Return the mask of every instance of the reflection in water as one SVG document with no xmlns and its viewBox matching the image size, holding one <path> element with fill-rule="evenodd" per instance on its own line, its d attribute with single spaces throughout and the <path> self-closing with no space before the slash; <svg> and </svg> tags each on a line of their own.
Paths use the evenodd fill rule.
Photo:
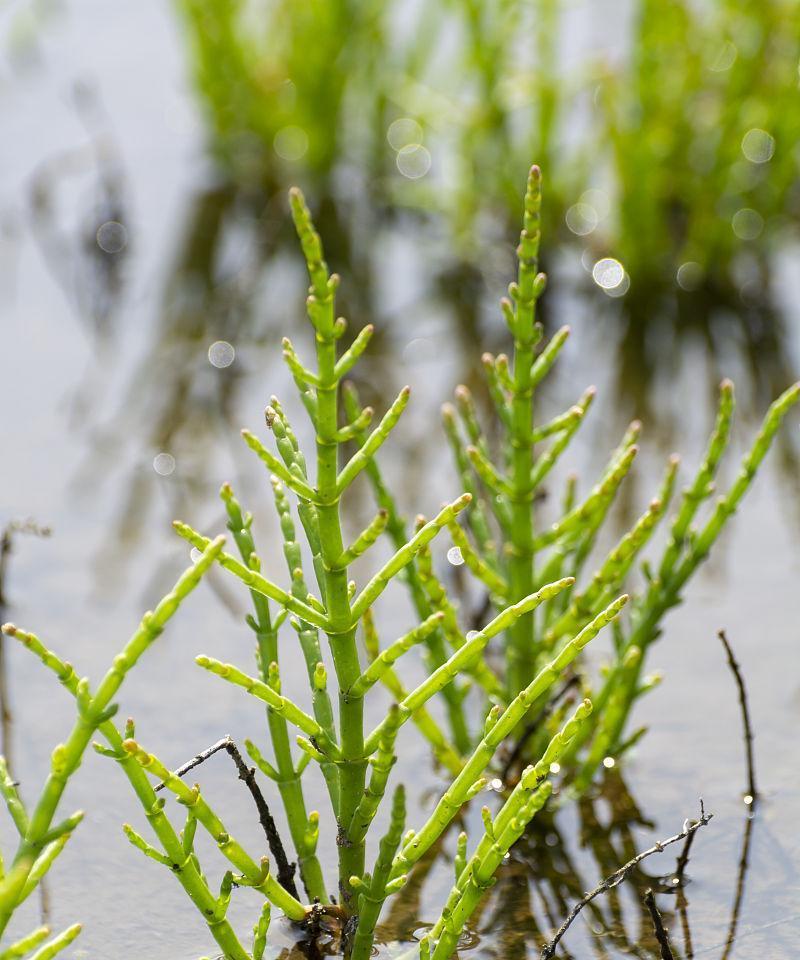
<svg viewBox="0 0 800 960">
<path fill-rule="evenodd" d="M 594 797 L 583 799 L 579 806 L 579 838 L 574 838 L 574 827 L 560 828 L 558 815 L 540 815 L 514 849 L 508 863 L 472 921 L 472 929 L 462 940 L 460 952 L 480 958 L 521 958 L 538 955 L 573 908 L 600 879 L 614 876 L 623 864 L 639 856 L 634 834 L 637 829 L 653 830 L 655 825 L 642 815 L 618 770 L 609 771 Z M 690 833 L 671 873 L 657 875 L 658 862 L 647 868 L 640 865 L 625 875 L 625 884 L 610 886 L 599 899 L 587 902 L 585 909 L 589 919 L 584 932 L 596 957 L 605 958 L 622 954 L 642 958 L 660 957 L 660 949 L 643 896 L 648 890 L 676 897 L 674 910 L 664 910 L 664 896 L 660 901 L 660 912 L 673 941 L 681 937 L 686 960 L 694 956 L 688 913 L 686 866 L 694 833 Z M 442 841 L 412 872 L 404 896 L 395 900 L 379 934 L 387 945 L 380 950 L 380 957 L 416 956 L 392 950 L 389 945 L 416 940 L 425 932 L 418 918 L 425 916 L 424 889 L 437 859 L 450 866 Z M 747 811 L 727 934 L 719 960 L 728 960 L 735 941 L 743 901 L 755 815 Z M 558 943 L 558 955 L 568 960 L 574 956 L 565 942 Z"/>
<path fill-rule="evenodd" d="M 223 179 L 196 191 L 188 210 L 161 298 L 159 313 L 121 403 L 101 425 L 96 422 L 101 403 L 80 406 L 94 421 L 93 451 L 80 483 L 108 476 L 107 465 L 118 460 L 123 445 L 135 444 L 138 462 L 164 453 L 180 462 L 179 482 L 168 484 L 173 512 L 189 512 L 205 483 L 203 467 L 215 445 L 232 451 L 239 460 L 237 411 L 247 372 L 233 353 L 246 357 L 278 356 L 280 338 L 295 323 L 303 288 L 295 269 L 299 253 L 281 190 L 239 186 Z M 427 316 L 445 317 L 451 345 L 448 356 L 461 367 L 457 379 L 468 384 L 476 382 L 482 350 L 492 346 L 500 268 L 494 266 L 490 274 L 448 257 L 416 257 L 416 276 L 392 275 L 390 284 L 415 291 L 412 304 L 397 312 L 387 307 L 386 279 L 375 280 L 387 267 L 385 250 L 434 246 L 437 228 L 399 218 L 355 215 L 331 196 L 319 204 L 319 228 L 336 268 L 344 277 L 342 304 L 353 336 L 367 322 L 375 322 L 378 331 L 359 378 L 366 401 L 382 405 L 382 396 L 401 385 L 395 343 L 414 339 L 415 326 Z M 620 348 L 616 357 L 608 353 L 615 372 L 616 413 L 621 421 L 632 413 L 643 418 L 667 443 L 679 428 L 686 410 L 655 399 L 655 389 L 678 376 L 691 346 L 705 357 L 706 378 L 710 386 L 741 363 L 749 380 L 740 392 L 746 412 L 761 410 L 793 379 L 782 317 L 766 299 L 725 300 L 726 292 L 707 300 L 677 300 L 675 308 L 654 314 L 646 326 L 590 285 L 573 304 L 582 315 L 598 311 L 604 324 L 615 323 Z M 153 478 L 143 469 L 116 479 L 121 489 L 115 540 L 134 546 L 153 495 Z M 796 471 L 799 456 L 794 438 L 784 431 L 779 440 L 786 471 Z M 113 378 L 115 360 L 112 349 L 98 352 L 99 362 Z M 231 351 L 230 360 L 209 355 L 216 343 Z M 731 342 L 729 321 L 736 314 L 741 333 Z M 560 323 L 573 317 L 549 317 L 546 297 L 544 323 Z M 113 557 L 105 556 L 98 569 L 113 569 Z M 100 288 L 113 273 L 98 271 Z M 558 282 L 568 292 L 570 281 Z"/>
<path fill-rule="evenodd" d="M 744 896 L 746 875 L 748 869 L 750 848 L 755 818 L 755 811 L 748 811 L 745 817 L 741 848 L 737 871 L 737 879 L 729 925 L 724 948 L 720 960 L 728 960 L 734 945 Z M 689 941 L 689 951 L 691 948 L 691 941 Z M 687 956 L 694 955 L 687 952 Z"/>
<path fill-rule="evenodd" d="M 51 157 L 40 163 L 33 175 L 30 188 L 31 228 L 48 268 L 61 287 L 78 320 L 88 325 L 101 347 L 107 345 L 124 287 L 124 267 L 129 251 L 130 217 L 122 159 L 113 135 L 111 123 L 94 88 L 85 84 L 75 84 L 71 102 L 88 135 L 87 143 Z"/>
<path fill-rule="evenodd" d="M 286 254 L 296 261 L 299 248 L 285 208 L 285 197 L 260 188 L 243 189 L 221 180 L 196 191 L 190 203 L 161 298 L 158 318 L 117 410 L 102 424 L 95 423 L 92 449 L 76 487 L 87 487 L 109 476 L 108 466 L 118 461 L 125 447 L 140 460 L 153 456 L 156 474 L 175 475 L 167 486 L 174 516 L 190 512 L 194 501 L 208 490 L 204 468 L 215 445 L 230 450 L 236 460 L 242 451 L 235 413 L 245 371 L 235 354 L 259 357 L 265 345 L 275 354 L 292 315 L 274 295 L 271 279 L 280 290 L 293 275 Z M 342 301 L 354 336 L 370 314 L 371 264 L 354 248 L 345 223 L 336 205 L 327 203 L 321 210 L 321 228 L 332 240 L 338 258 L 345 258 L 348 277 Z M 102 557 L 97 569 L 107 574 L 120 561 L 118 544 L 135 545 L 147 510 L 155 501 L 151 471 L 137 470 L 134 475 L 117 478 L 122 490 L 112 542 L 114 554 Z M 299 305 L 302 287 L 298 287 L 291 306 Z"/>
<path fill-rule="evenodd" d="M 52 534 L 49 527 L 39 525 L 35 520 L 29 518 L 24 520 L 12 520 L 7 523 L 0 534 L 0 623 L 5 622 L 7 610 L 10 606 L 7 587 L 10 560 L 15 547 L 15 542 L 20 535 L 29 535 L 46 538 Z M 8 638 L 0 632 L 0 751 L 12 776 L 15 770 L 14 757 L 14 725 L 11 695 L 13 685 L 6 655 L 6 645 Z M 39 881 L 40 920 L 41 924 L 48 924 L 51 912 L 49 884 L 46 876 Z"/>
<path fill-rule="evenodd" d="M 4 622 L 9 602 L 7 584 L 10 562 L 17 538 L 21 535 L 29 535 L 46 538 L 52 534 L 49 527 L 39 525 L 32 518 L 22 520 L 13 520 L 8 522 L 0 533 L 0 622 Z M 10 693 L 11 688 L 5 651 L 6 638 L 0 633 L 0 750 L 9 767 L 13 770 L 13 717 Z"/>
<path fill-rule="evenodd" d="M 799 21 L 793 5 L 777 0 L 734 10 L 727 4 L 696 5 L 680 0 L 663 10 L 650 2 L 614 3 L 599 16 L 593 5 L 541 0 L 532 6 L 513 2 L 500 8 L 433 2 L 421 6 L 334 3 L 314 15 L 290 2 L 234 5 L 183 0 L 177 5 L 186 31 L 186 57 L 206 124 L 210 152 L 230 182 L 276 195 L 298 181 L 321 213 L 318 223 L 340 270 L 362 282 L 352 255 L 382 227 L 404 219 L 416 243 L 432 235 L 443 254 L 427 264 L 425 283 L 438 290 L 471 343 L 485 322 L 480 303 L 486 287 L 496 285 L 497 252 L 519 229 L 519 176 L 534 160 L 542 165 L 551 185 L 543 211 L 547 257 L 567 240 L 581 249 L 595 281 L 594 306 L 611 296 L 624 353 L 617 384 L 639 414 L 661 415 L 661 406 L 647 411 L 654 371 L 671 378 L 670 363 L 689 339 L 703 344 L 711 364 L 735 342 L 754 379 L 753 403 L 760 409 L 792 380 L 785 357 L 785 323 L 771 301 L 775 247 L 785 243 L 797 219 L 797 170 L 791 147 L 797 138 L 796 55 L 780 37 Z M 325 231 L 324 210 L 359 210 L 342 221 L 340 234 Z M 380 300 L 368 297 L 371 321 L 380 315 Z M 381 211 L 381 224 L 363 208 Z"/>
<path fill-rule="evenodd" d="M 627 396 L 642 421 L 675 431 L 677 423 L 665 421 L 663 405 L 654 402 L 652 387 L 659 382 L 680 375 L 680 362 L 690 348 L 699 348 L 705 361 L 708 396 L 712 396 L 717 384 L 734 369 L 742 369 L 736 381 L 744 395 L 746 412 L 764 409 L 797 375 L 789 356 L 789 323 L 773 302 L 767 277 L 745 281 L 739 290 L 719 286 L 696 291 L 691 297 L 682 293 L 650 313 L 646 325 L 613 302 L 607 305 L 619 332 L 619 360 L 616 372 L 615 391 L 622 397 Z M 797 462 L 796 446 L 782 438 L 786 466 L 794 469 Z M 681 412 L 671 409 L 666 413 L 678 419 Z"/>
<path fill-rule="evenodd" d="M 608 771 L 594 796 L 583 798 L 578 805 L 578 824 L 562 822 L 563 814 L 542 812 L 512 851 L 509 861 L 473 919 L 470 931 L 461 945 L 461 952 L 480 958 L 521 958 L 538 954 L 572 910 L 599 881 L 617 873 L 623 865 L 640 855 L 635 836 L 637 830 L 653 831 L 655 825 L 642 814 L 618 770 Z M 659 956 L 659 948 L 643 897 L 648 888 L 661 893 L 680 893 L 675 910 L 664 911 L 665 925 L 671 930 L 679 912 L 683 931 L 688 938 L 688 916 L 683 888 L 685 876 L 676 884 L 677 870 L 666 877 L 654 872 L 659 865 L 655 861 L 652 868 L 641 863 L 627 873 L 624 884 L 611 886 L 602 897 L 590 900 L 585 906 L 590 944 L 598 958 L 621 954 L 645 958 Z M 385 943 L 407 942 L 420 936 L 420 917 L 425 917 L 424 889 L 438 858 L 448 868 L 446 840 L 412 871 L 404 896 L 396 900 L 378 934 Z M 567 960 L 572 956 L 568 944 L 559 943 L 558 954 Z M 738 890 L 743 889 L 747 858 L 741 860 Z M 733 917 L 738 916 L 742 896 L 737 895 Z"/>
</svg>

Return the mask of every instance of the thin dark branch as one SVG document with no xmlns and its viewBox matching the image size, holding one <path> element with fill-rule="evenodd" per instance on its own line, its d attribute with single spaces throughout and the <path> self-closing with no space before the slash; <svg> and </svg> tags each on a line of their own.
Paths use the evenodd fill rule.
<svg viewBox="0 0 800 960">
<path fill-rule="evenodd" d="M 4 606 L 8 603 L 5 594 L 5 582 L 8 568 L 8 564 L 14 545 L 14 537 L 20 534 L 46 538 L 51 535 L 51 528 L 39 525 L 34 519 L 30 518 L 24 520 L 13 520 L 7 523 L 0 534 L 0 606 Z"/>
<path fill-rule="evenodd" d="M 49 537 L 51 533 L 50 528 L 38 525 L 32 518 L 25 520 L 13 520 L 7 523 L 0 534 L 0 615 L 7 604 L 6 583 L 10 559 L 14 546 L 14 537 L 20 534 L 27 534 L 42 537 Z M 9 690 L 10 686 L 5 653 L 6 649 L 5 638 L 0 634 L 0 751 L 5 758 L 9 767 L 13 769 L 12 751 L 13 747 L 12 738 L 13 720 Z"/>
<path fill-rule="evenodd" d="M 492 608 L 491 596 L 487 591 L 482 598 L 481 602 L 472 612 L 470 618 L 470 628 L 477 630 L 485 623 Z"/>
<path fill-rule="evenodd" d="M 746 690 L 741 670 L 728 641 L 724 630 L 719 630 L 718 636 L 725 649 L 729 666 L 734 675 L 738 690 L 743 723 L 746 755 L 747 781 L 747 793 L 750 798 L 750 803 L 754 810 L 758 797 L 755 779 L 753 742 L 754 738 L 751 725 Z"/>
<path fill-rule="evenodd" d="M 13 543 L 11 525 L 9 524 L 4 528 L 0 537 L 0 606 L 5 606 L 7 602 L 5 595 L 5 584 L 8 562 L 11 553 L 13 548 Z"/>
<path fill-rule="evenodd" d="M 276 868 L 276 878 L 282 887 L 297 900 L 299 896 L 294 879 L 295 864 L 289 862 L 280 836 L 264 796 L 255 778 L 255 770 L 246 765 L 239 750 L 230 736 L 226 736 L 175 770 L 175 775 L 181 777 L 219 751 L 224 750 L 230 755 L 236 765 L 239 777 L 246 785 L 254 801 Z M 155 789 L 159 790 L 165 787 L 163 783 L 157 785 Z"/>
<path fill-rule="evenodd" d="M 693 821 L 686 820 L 681 832 L 664 840 L 658 841 L 651 847 L 639 853 L 603 881 L 574 905 L 570 913 L 552 939 L 542 950 L 541 960 L 550 960 L 555 954 L 556 947 L 570 926 L 585 906 L 593 901 L 597 896 L 614 888 L 625 880 L 630 871 L 646 858 L 654 854 L 662 852 L 666 847 L 690 836 L 711 820 L 714 814 L 706 814 L 702 799 L 700 799 L 700 819 Z"/>
<path fill-rule="evenodd" d="M 295 865 L 289 862 L 275 823 L 268 806 L 255 778 L 255 768 L 248 767 L 235 744 L 231 740 L 225 749 L 233 759 L 238 771 L 239 777 L 247 786 L 252 796 L 259 814 L 259 820 L 261 824 L 277 867 L 276 877 L 282 886 L 297 899 L 300 899 L 294 881 Z"/>
<path fill-rule="evenodd" d="M 677 898 L 676 907 L 680 918 L 683 935 L 684 947 L 685 960 L 692 960 L 694 954 L 688 915 L 688 904 L 685 894 L 685 886 L 686 882 L 684 876 L 686 867 L 689 861 L 689 854 L 695 834 L 691 833 L 687 838 L 676 862 L 676 869 L 672 879 L 677 891 Z"/>
<path fill-rule="evenodd" d="M 676 868 L 672 879 L 677 893 L 676 909 L 680 918 L 683 935 L 685 960 L 692 960 L 694 954 L 688 915 L 688 904 L 685 894 L 686 881 L 685 876 L 685 871 L 689 861 L 691 849 L 695 834 L 691 833 L 686 839 L 676 863 Z"/>
<path fill-rule="evenodd" d="M 178 767 L 174 772 L 175 776 L 182 777 L 192 769 L 202 763 L 220 750 L 227 750 L 228 744 L 232 742 L 230 737 L 225 737 L 203 751 L 194 756 L 191 760 Z M 164 783 L 160 783 L 155 787 L 155 791 L 159 791 L 165 788 Z"/>
<path fill-rule="evenodd" d="M 670 946 L 668 932 L 664 926 L 662 918 L 655 901 L 655 899 L 652 889 L 648 889 L 645 893 L 644 898 L 644 904 L 649 912 L 653 925 L 656 938 L 659 945 L 661 960 L 674 960 L 674 956 Z"/>
</svg>

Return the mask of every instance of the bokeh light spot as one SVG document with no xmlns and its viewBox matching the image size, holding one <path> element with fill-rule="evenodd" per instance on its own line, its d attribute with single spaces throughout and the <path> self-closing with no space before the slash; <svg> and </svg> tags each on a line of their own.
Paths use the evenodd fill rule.
<svg viewBox="0 0 800 960">
<path fill-rule="evenodd" d="M 397 119 L 391 123 L 387 131 L 387 139 L 390 145 L 395 151 L 399 151 L 410 146 L 418 146 L 422 144 L 424 132 L 420 124 L 415 119 L 405 117 Z"/>
<path fill-rule="evenodd" d="M 211 344 L 208 350 L 208 359 L 212 366 L 220 369 L 228 367 L 234 362 L 235 356 L 235 348 L 229 342 L 220 340 Z"/>
<path fill-rule="evenodd" d="M 741 208 L 734 214 L 731 222 L 733 230 L 736 236 L 743 240 L 751 240 L 756 238 L 761 234 L 764 225 L 764 221 L 761 215 L 755 210 L 751 208 Z"/>
<path fill-rule="evenodd" d="M 598 214 L 594 207 L 584 202 L 579 202 L 569 207 L 566 213 L 565 220 L 567 226 L 571 232 L 579 236 L 584 236 L 589 234 L 595 230 L 598 224 L 599 220 Z"/>
<path fill-rule="evenodd" d="M 307 133 L 301 127 L 294 125 L 288 125 L 278 130 L 274 136 L 273 145 L 278 156 L 287 161 L 291 162 L 300 160 L 308 151 L 309 141 Z"/>
<path fill-rule="evenodd" d="M 128 238 L 127 230 L 123 224 L 116 221 L 110 220 L 101 224 L 96 233 L 96 241 L 98 245 L 105 253 L 114 254 L 121 252 L 127 246 Z"/>
<path fill-rule="evenodd" d="M 621 282 L 616 286 L 609 289 L 605 289 L 603 293 L 612 298 L 619 298 L 624 296 L 628 291 L 630 287 L 630 278 L 626 271 L 623 276 Z"/>
<path fill-rule="evenodd" d="M 722 46 L 709 68 L 714 72 L 724 72 L 732 67 L 738 55 L 738 49 L 732 42 L 726 41 Z"/>
<path fill-rule="evenodd" d="M 754 163 L 766 163 L 773 157 L 775 148 L 775 139 L 766 131 L 759 128 L 753 128 L 746 133 L 742 139 L 741 148 L 744 155 L 748 160 Z"/>
<path fill-rule="evenodd" d="M 625 272 L 621 263 L 617 260 L 613 258 L 602 258 L 595 263 L 592 270 L 592 275 L 594 282 L 604 290 L 608 291 L 618 287 L 622 284 L 625 277 Z"/>
<path fill-rule="evenodd" d="M 454 546 L 447 551 L 447 559 L 449 563 L 455 566 L 459 566 L 465 563 L 460 547 Z"/>
<path fill-rule="evenodd" d="M 697 290 L 702 282 L 703 276 L 703 269 L 701 265 L 694 261 L 687 261 L 679 266 L 676 273 L 676 281 L 679 287 L 686 291 L 692 291 Z"/>
<path fill-rule="evenodd" d="M 399 172 L 408 179 L 419 179 L 427 174 L 431 166 L 431 156 L 429 151 L 421 145 L 408 145 L 397 152 L 396 163 Z"/>
<path fill-rule="evenodd" d="M 161 452 L 154 457 L 153 464 L 153 468 L 158 475 L 163 476 L 169 476 L 174 472 L 176 465 L 175 458 L 170 454 L 165 452 Z"/>
</svg>

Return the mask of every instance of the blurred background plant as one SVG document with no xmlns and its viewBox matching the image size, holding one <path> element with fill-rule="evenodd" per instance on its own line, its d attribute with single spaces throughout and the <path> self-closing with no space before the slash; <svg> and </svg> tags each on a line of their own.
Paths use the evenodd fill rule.
<svg viewBox="0 0 800 960">
<path fill-rule="evenodd" d="M 673 378 L 685 355 L 682 345 L 700 346 L 714 384 L 737 363 L 744 413 L 762 410 L 793 376 L 779 278 L 780 259 L 796 244 L 800 199 L 796 143 L 800 11 L 784 0 L 754 5 L 720 0 L 698 7 L 686 2 L 616 4 L 610 9 L 553 0 L 485 5 L 465 0 L 441 0 L 420 6 L 346 2 L 298 5 L 280 0 L 177 0 L 190 74 L 204 122 L 210 165 L 182 219 L 161 297 L 160 316 L 125 398 L 99 445 L 104 453 L 144 430 L 153 448 L 201 462 L 207 451 L 209 421 L 227 422 L 239 395 L 238 369 L 210 378 L 204 357 L 210 343 L 264 346 L 277 341 L 283 317 L 277 301 L 264 318 L 264 293 L 291 278 L 291 237 L 280 210 L 287 187 L 300 182 L 313 205 L 337 269 L 352 279 L 343 305 L 355 328 L 376 320 L 387 338 L 403 319 L 387 292 L 383 259 L 392 258 L 400 278 L 408 247 L 421 255 L 403 305 L 446 313 L 468 369 L 479 372 L 471 346 L 477 335 L 492 350 L 503 335 L 493 318 L 494 293 L 514 261 L 508 239 L 516 232 L 518 174 L 535 160 L 548 170 L 549 191 L 542 229 L 548 240 L 545 268 L 595 309 L 618 346 L 614 379 L 627 411 L 670 433 L 677 411 L 653 400 L 653 385 Z M 96 257 L 85 268 L 91 282 L 99 264 L 113 264 L 98 306 L 108 312 L 121 285 L 119 252 Z M 133 541 L 148 491 L 135 483 L 127 491 L 119 534 Z M 393 375 L 380 349 L 366 377 Z M 124 181 L 99 171 L 98 184 L 114 182 L 117 201 L 125 200 Z M 784 438 L 784 460 L 796 466 L 792 441 Z M 234 361 L 230 352 L 210 362 L 221 369 Z M 39 180 L 36 197 L 46 196 L 47 184 Z"/>
<path fill-rule="evenodd" d="M 624 310 L 641 322 L 656 308 L 674 307 L 679 293 L 724 302 L 745 285 L 751 300 L 765 286 L 773 243 L 798 220 L 798 43 L 800 15 L 795 4 L 774 0 L 757 5 L 719 0 L 701 7 L 677 0 L 664 4 L 643 0 L 610 13 L 582 10 L 579 30 L 573 5 L 551 0 L 484 5 L 466 0 L 441 0 L 410 11 L 408 6 L 348 3 L 297 5 L 286 2 L 181 2 L 179 6 L 188 28 L 195 85 L 203 100 L 213 152 L 232 182 L 272 193 L 301 178 L 317 203 L 347 210 L 354 195 L 391 207 L 441 216 L 457 262 L 480 266 L 489 240 L 507 236 L 516 222 L 518 171 L 535 159 L 552 173 L 546 235 L 581 241 L 592 256 L 614 254 L 625 266 L 627 279 L 608 291 L 623 297 Z M 597 53 L 596 34 L 619 36 L 618 53 Z"/>
</svg>

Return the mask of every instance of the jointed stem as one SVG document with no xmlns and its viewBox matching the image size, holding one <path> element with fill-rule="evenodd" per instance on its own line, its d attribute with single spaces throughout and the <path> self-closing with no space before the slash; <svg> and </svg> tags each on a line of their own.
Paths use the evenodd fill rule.
<svg viewBox="0 0 800 960">
<path fill-rule="evenodd" d="M 39 856 L 50 841 L 51 828 L 63 793 L 70 778 L 77 768 L 96 729 L 114 713 L 111 702 L 128 673 L 162 631 L 168 619 L 175 613 L 181 602 L 195 587 L 222 550 L 224 539 L 220 537 L 209 545 L 198 562 L 183 574 L 170 594 L 163 598 L 154 611 L 145 614 L 139 627 L 103 679 L 93 696 L 88 693 L 88 682 L 80 681 L 77 685 L 79 713 L 72 730 L 65 743 L 56 747 L 52 755 L 51 770 L 27 825 L 12 863 L 0 885 L 0 934 L 4 931 L 23 893 L 30 874 Z M 17 629 L 8 624 L 3 631 L 13 636 Z"/>
<path fill-rule="evenodd" d="M 326 629 L 339 688 L 339 712 L 341 761 L 339 765 L 339 879 L 341 896 L 346 907 L 352 903 L 350 878 L 364 873 L 364 840 L 350 840 L 348 829 L 365 789 L 367 759 L 364 754 L 363 697 L 348 694 L 361 673 L 356 643 L 356 631 L 349 598 L 347 568 L 338 565 L 345 548 L 339 512 L 340 495 L 338 469 L 338 386 L 336 343 L 338 330 L 334 317 L 334 296 L 337 280 L 327 275 L 320 244 L 301 196 L 293 191 L 292 210 L 306 257 L 310 275 L 309 315 L 316 331 L 317 373 L 318 386 L 316 391 L 317 513 L 328 625 Z"/>
<path fill-rule="evenodd" d="M 536 302 L 543 288 L 543 278 L 538 275 L 539 211 L 541 201 L 540 174 L 538 167 L 533 167 L 529 177 L 525 201 L 524 226 L 517 251 L 519 262 L 518 281 L 510 290 L 514 303 L 512 331 L 514 338 L 513 377 L 511 387 L 511 425 L 508 450 L 511 488 L 508 495 L 511 525 L 508 531 L 510 543 L 508 601 L 514 603 L 534 591 L 533 522 L 533 490 L 531 484 L 533 465 L 533 375 L 534 349 L 542 334 L 535 324 Z M 507 687 L 509 697 L 515 696 L 532 680 L 535 662 L 534 619 L 532 614 L 519 619 L 510 629 L 507 647 Z"/>
</svg>

